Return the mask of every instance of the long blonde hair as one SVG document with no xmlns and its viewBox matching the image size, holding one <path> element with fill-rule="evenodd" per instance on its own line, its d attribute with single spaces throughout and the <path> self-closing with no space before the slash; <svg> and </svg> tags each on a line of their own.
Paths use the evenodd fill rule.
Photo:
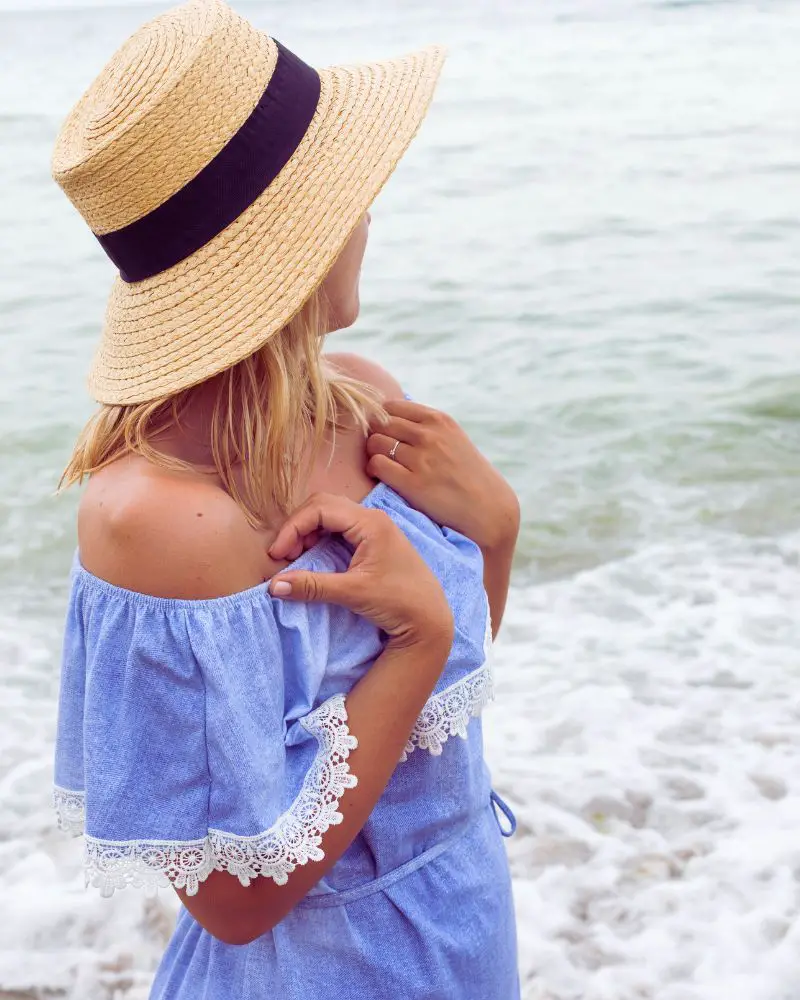
<svg viewBox="0 0 800 1000">
<path fill-rule="evenodd" d="M 267 526 L 269 514 L 276 507 L 285 514 L 295 505 L 299 471 L 317 456 L 327 429 L 336 430 L 354 422 L 366 433 L 371 415 L 384 413 L 376 390 L 368 384 L 335 371 L 322 357 L 324 306 L 321 292 L 315 294 L 287 326 L 251 355 L 217 375 L 211 418 L 211 443 L 213 466 L 224 487 L 254 527 Z M 154 429 L 176 428 L 197 387 L 192 387 L 153 401 L 123 405 L 103 404 L 83 428 L 59 483 L 59 491 L 79 482 L 129 452 L 137 454 L 166 469 L 196 471 L 197 466 L 158 451 L 150 439 Z M 235 464 L 241 464 L 243 485 L 241 490 L 233 473 Z"/>
</svg>

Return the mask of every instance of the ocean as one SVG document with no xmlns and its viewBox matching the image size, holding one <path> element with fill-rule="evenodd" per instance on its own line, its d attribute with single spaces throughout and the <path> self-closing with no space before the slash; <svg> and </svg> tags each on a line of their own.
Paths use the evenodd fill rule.
<svg viewBox="0 0 800 1000">
<path fill-rule="evenodd" d="M 451 50 L 437 99 L 418 139 L 374 207 L 358 325 L 331 342 L 382 362 L 415 398 L 453 414 L 512 482 L 522 500 L 523 522 L 507 615 L 497 649 L 497 699 L 486 715 L 487 753 L 497 789 L 515 809 L 520 828 L 509 844 L 519 922 L 520 970 L 525 1000 L 792 1000 L 800 998 L 800 185 L 797 67 L 800 1 L 651 0 L 403 0 L 234 2 L 235 8 L 318 66 L 388 56 L 435 41 Z M 169 5 L 4 1 L 0 3 L 0 443 L 0 1000 L 143 1000 L 176 913 L 178 900 L 162 891 L 154 902 L 131 889 L 106 900 L 82 888 L 81 843 L 56 831 L 50 803 L 59 649 L 78 493 L 53 494 L 75 436 L 93 407 L 84 386 L 113 267 L 49 176 L 49 156 L 61 119 L 103 63 L 137 25 Z"/>
</svg>

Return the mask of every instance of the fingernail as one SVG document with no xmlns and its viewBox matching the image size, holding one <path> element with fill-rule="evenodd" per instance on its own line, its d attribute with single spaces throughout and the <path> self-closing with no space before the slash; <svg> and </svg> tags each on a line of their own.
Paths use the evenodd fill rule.
<svg viewBox="0 0 800 1000">
<path fill-rule="evenodd" d="M 276 596 L 285 596 L 291 593 L 292 588 L 290 583 L 287 581 L 276 581 L 272 587 L 272 594 Z"/>
</svg>

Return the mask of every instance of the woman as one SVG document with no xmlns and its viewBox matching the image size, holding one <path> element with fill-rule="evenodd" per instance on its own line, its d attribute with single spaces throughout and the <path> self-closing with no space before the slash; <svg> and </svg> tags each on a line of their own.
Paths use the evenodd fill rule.
<svg viewBox="0 0 800 1000">
<path fill-rule="evenodd" d="M 443 998 L 509 1000 L 518 994 L 510 885 L 498 808 L 483 758 L 478 714 L 491 693 L 486 654 L 502 617 L 519 514 L 511 490 L 448 417 L 410 402 L 387 372 L 356 357 L 320 354 L 323 335 L 354 322 L 372 201 L 422 122 L 443 60 L 437 48 L 378 65 L 316 72 L 217 0 L 193 0 L 140 29 L 120 50 L 71 113 L 57 141 L 53 173 L 119 268 L 89 384 L 101 408 L 81 435 L 64 477 L 67 484 L 91 477 L 82 498 L 64 646 L 55 767 L 55 802 L 62 827 L 85 835 L 86 879 L 107 895 L 124 886 L 173 886 L 184 905 L 153 984 L 152 998 Z"/>
</svg>

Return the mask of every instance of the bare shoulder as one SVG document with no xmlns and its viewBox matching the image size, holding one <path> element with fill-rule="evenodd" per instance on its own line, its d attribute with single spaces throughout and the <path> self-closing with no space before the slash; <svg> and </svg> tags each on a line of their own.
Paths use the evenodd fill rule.
<svg viewBox="0 0 800 1000">
<path fill-rule="evenodd" d="M 215 485 L 158 469 L 141 457 L 129 456 L 92 475 L 81 499 L 78 518 L 79 553 L 82 565 L 91 573 L 119 587 L 159 597 L 206 600 L 254 587 L 264 579 L 265 553 L 258 536 L 234 501 Z"/>
<path fill-rule="evenodd" d="M 336 352 L 325 354 L 326 359 L 345 375 L 361 380 L 375 387 L 382 395 L 384 401 L 404 398 L 403 390 L 399 382 L 384 368 L 376 362 L 353 353 Z"/>
</svg>

